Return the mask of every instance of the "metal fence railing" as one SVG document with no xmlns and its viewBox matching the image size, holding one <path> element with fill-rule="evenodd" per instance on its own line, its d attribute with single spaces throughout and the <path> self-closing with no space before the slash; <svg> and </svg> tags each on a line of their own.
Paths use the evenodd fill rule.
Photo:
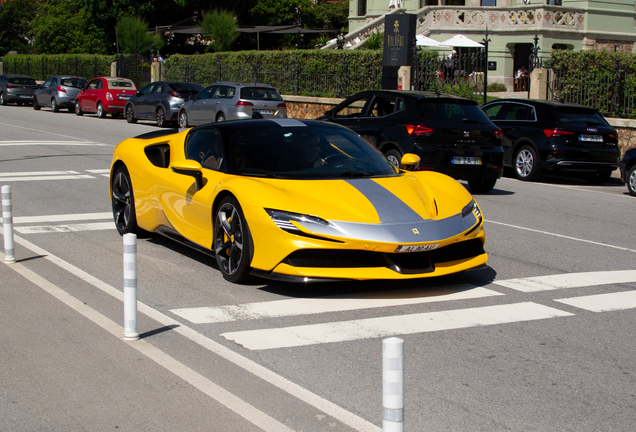
<svg viewBox="0 0 636 432">
<path fill-rule="evenodd" d="M 23 58 L 16 56 L 9 61 L 5 60 L 3 66 L 4 74 L 18 74 L 30 76 L 37 80 L 45 81 L 49 76 L 56 75 L 63 75 L 67 74 L 76 76 L 80 76 L 89 79 L 99 76 L 110 76 L 111 64 L 114 59 L 112 56 L 90 56 L 86 56 L 44 57 L 34 59 L 27 57 Z"/>
</svg>

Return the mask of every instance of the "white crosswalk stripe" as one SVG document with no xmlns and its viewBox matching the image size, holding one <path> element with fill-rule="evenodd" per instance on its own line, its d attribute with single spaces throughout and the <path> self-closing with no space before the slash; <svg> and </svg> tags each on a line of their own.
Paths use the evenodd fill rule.
<svg viewBox="0 0 636 432">
<path fill-rule="evenodd" d="M 592 272 L 566 274 L 514 279 L 499 281 L 494 281 L 495 284 L 510 288 L 518 291 L 527 292 L 545 291 L 577 287 L 582 287 L 622 283 L 632 283 L 636 282 L 636 270 L 627 270 L 623 271 L 614 271 Z"/>
<path fill-rule="evenodd" d="M 603 294 L 575 297 L 563 299 L 555 299 L 555 301 L 559 302 L 590 311 L 597 312 L 604 312 L 631 309 L 636 308 L 636 291 L 628 291 L 624 292 L 608 293 Z"/>
<path fill-rule="evenodd" d="M 108 146 L 105 144 L 89 141 L 36 141 L 24 140 L 22 141 L 0 141 L 0 147 L 15 146 Z"/>
<path fill-rule="evenodd" d="M 105 222 L 81 224 L 63 225 L 35 226 L 26 226 L 14 227 L 14 230 L 22 234 L 57 233 L 62 233 L 86 231 L 104 230 L 115 229 L 115 225 L 113 221 Z"/>
<path fill-rule="evenodd" d="M 62 233 L 86 231 L 105 230 L 115 229 L 115 225 L 112 220 L 112 212 L 102 212 L 98 213 L 88 213 L 78 214 L 31 216 L 13 217 L 14 230 L 22 234 Z M 92 220 L 106 220 L 109 222 L 98 222 L 71 224 L 53 225 L 34 225 L 29 226 L 25 224 L 60 222 L 81 221 L 90 221 Z"/>
</svg>

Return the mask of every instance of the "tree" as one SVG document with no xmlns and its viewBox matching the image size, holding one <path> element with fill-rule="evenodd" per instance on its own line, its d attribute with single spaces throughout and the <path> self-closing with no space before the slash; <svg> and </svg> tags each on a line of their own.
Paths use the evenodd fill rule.
<svg viewBox="0 0 636 432">
<path fill-rule="evenodd" d="M 12 50 L 24 52 L 31 50 L 29 34 L 29 23 L 35 14 L 36 6 L 32 0 L 9 0 L 0 5 L 0 56 Z"/>
<path fill-rule="evenodd" d="M 117 25 L 117 34 L 119 46 L 124 54 L 139 53 L 144 53 L 154 49 L 158 50 L 166 44 L 159 35 L 148 34 L 148 25 L 143 19 L 136 17 L 128 16 L 120 19 Z"/>
<path fill-rule="evenodd" d="M 238 26 L 233 13 L 227 10 L 220 10 L 216 9 L 208 13 L 204 14 L 199 26 L 207 39 L 212 43 L 205 49 L 209 51 L 212 47 L 216 52 L 229 51 L 237 35 L 236 30 Z"/>
</svg>

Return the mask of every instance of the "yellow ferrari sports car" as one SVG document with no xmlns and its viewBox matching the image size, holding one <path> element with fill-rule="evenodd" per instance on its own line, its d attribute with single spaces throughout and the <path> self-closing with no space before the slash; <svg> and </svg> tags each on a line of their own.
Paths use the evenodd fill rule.
<svg viewBox="0 0 636 432">
<path fill-rule="evenodd" d="M 373 147 L 354 132 L 342 126 L 310 120 L 282 119 L 255 119 L 210 124 L 178 132 L 174 130 L 153 132 L 123 141 L 115 148 L 110 172 L 110 188 L 114 220 L 120 234 L 142 230 L 159 233 L 213 254 L 225 279 L 234 282 L 243 282 L 251 275 L 280 280 L 304 282 L 319 280 L 409 279 L 444 275 L 483 266 L 487 260 L 482 214 L 476 202 L 463 186 L 448 176 L 433 172 L 416 172 L 395 168 Z M 401 163 L 407 168 L 418 165 L 419 156 L 406 154 Z"/>
</svg>

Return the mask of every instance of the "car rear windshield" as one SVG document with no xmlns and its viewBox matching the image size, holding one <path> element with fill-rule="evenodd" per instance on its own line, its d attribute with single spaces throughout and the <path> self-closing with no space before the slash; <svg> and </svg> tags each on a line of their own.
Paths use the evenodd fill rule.
<svg viewBox="0 0 636 432">
<path fill-rule="evenodd" d="M 134 88 L 134 86 L 132 82 L 128 81 L 108 81 L 108 88 L 112 89 L 127 88 Z"/>
<path fill-rule="evenodd" d="M 8 79 L 9 83 L 17 85 L 36 85 L 36 83 L 34 79 L 30 78 L 17 77 L 15 78 L 10 78 Z"/>
<path fill-rule="evenodd" d="M 85 79 L 77 78 L 62 78 L 61 81 L 61 85 L 64 86 L 70 87 L 79 88 L 83 87 L 87 85 L 87 81 Z"/>
<path fill-rule="evenodd" d="M 467 101 L 445 100 L 435 99 L 437 100 L 420 100 L 417 104 L 418 114 L 425 120 L 430 120 L 442 124 L 481 123 L 489 123 L 490 121 L 477 104 Z"/>
<path fill-rule="evenodd" d="M 565 107 L 558 107 L 554 109 L 554 113 L 557 123 L 564 124 L 595 124 L 609 126 L 609 125 L 602 115 L 595 110 L 587 108 Z"/>
<path fill-rule="evenodd" d="M 196 92 L 200 91 L 203 87 L 199 85 L 190 83 L 171 83 L 170 86 L 174 91 L 181 92 Z"/>
<path fill-rule="evenodd" d="M 244 88 L 241 88 L 240 95 L 240 99 L 261 100 L 267 100 L 282 101 L 282 97 L 280 95 L 276 90 L 272 88 L 252 87 L 248 87 Z"/>
</svg>

